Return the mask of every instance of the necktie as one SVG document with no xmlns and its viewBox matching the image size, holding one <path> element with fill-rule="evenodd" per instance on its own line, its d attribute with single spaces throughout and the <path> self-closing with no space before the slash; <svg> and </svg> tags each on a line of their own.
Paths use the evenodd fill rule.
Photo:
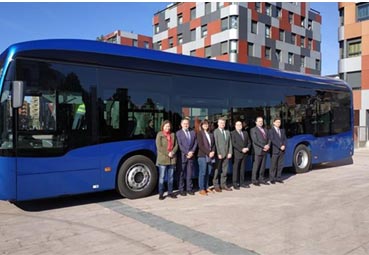
<svg viewBox="0 0 369 255">
<path fill-rule="evenodd" d="M 259 128 L 262 134 L 264 139 L 266 139 L 266 135 L 264 129 L 263 128 Z"/>
<path fill-rule="evenodd" d="M 279 136 L 280 137 L 281 137 L 281 133 L 279 128 L 278 127 L 277 132 Z"/>
<path fill-rule="evenodd" d="M 185 134 L 188 141 L 192 140 L 191 139 L 191 137 L 189 132 L 186 128 Z"/>
<path fill-rule="evenodd" d="M 244 140 L 244 136 L 242 132 L 240 131 L 239 133 L 242 139 L 243 140 Z"/>
</svg>

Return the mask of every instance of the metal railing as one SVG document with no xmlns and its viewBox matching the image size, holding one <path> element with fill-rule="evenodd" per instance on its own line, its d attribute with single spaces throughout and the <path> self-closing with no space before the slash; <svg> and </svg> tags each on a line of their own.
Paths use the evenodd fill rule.
<svg viewBox="0 0 369 255">
<path fill-rule="evenodd" d="M 354 129 L 354 138 L 355 148 L 357 148 L 369 146 L 369 127 L 367 126 L 355 126 Z"/>
</svg>

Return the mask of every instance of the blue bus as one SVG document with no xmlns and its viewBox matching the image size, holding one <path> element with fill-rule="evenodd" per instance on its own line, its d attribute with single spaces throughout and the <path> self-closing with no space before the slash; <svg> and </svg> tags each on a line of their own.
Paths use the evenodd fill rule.
<svg viewBox="0 0 369 255">
<path fill-rule="evenodd" d="M 157 133 L 163 120 L 170 119 L 176 131 L 179 127 L 182 116 L 189 116 L 194 124 L 205 117 L 215 124 L 218 117 L 226 117 L 229 129 L 236 120 L 242 119 L 251 129 L 257 116 L 263 116 L 266 124 L 269 128 L 274 117 L 280 116 L 288 137 L 288 145 L 284 165 L 292 167 L 299 173 L 308 171 L 313 164 L 343 159 L 353 156 L 353 117 L 352 92 L 349 86 L 341 80 L 281 71 L 262 67 L 211 60 L 95 41 L 60 39 L 23 42 L 12 45 L 0 55 L 0 85 L 1 91 L 0 114 L 0 199 L 14 201 L 28 200 L 116 189 L 122 196 L 133 199 L 147 196 L 153 192 L 157 184 L 156 151 L 153 135 L 147 129 L 150 121 Z"/>
</svg>

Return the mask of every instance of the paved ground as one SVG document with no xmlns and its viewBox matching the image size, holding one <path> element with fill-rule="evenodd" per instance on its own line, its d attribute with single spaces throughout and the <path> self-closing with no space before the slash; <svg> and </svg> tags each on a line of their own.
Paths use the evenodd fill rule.
<svg viewBox="0 0 369 255">
<path fill-rule="evenodd" d="M 319 167 L 306 174 L 294 175 L 284 174 L 286 183 L 214 194 L 204 197 L 199 195 L 183 197 L 173 200 L 158 201 L 157 196 L 136 200 L 122 199 L 111 192 L 26 203 L 15 205 L 4 201 L 0 202 L 0 254 L 165 254 L 261 254 L 265 255 L 286 254 L 296 255 L 341 254 L 358 255 L 369 254 L 369 149 L 357 149 L 353 158 L 354 164 L 344 162 Z"/>
</svg>

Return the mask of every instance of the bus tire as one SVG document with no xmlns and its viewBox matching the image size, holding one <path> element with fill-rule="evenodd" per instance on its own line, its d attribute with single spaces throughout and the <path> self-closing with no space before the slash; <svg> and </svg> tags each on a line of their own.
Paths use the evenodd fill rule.
<svg viewBox="0 0 369 255">
<path fill-rule="evenodd" d="M 311 153 L 307 146 L 302 144 L 299 144 L 295 149 L 293 156 L 293 163 L 294 171 L 297 173 L 304 173 L 309 171 L 311 167 L 312 162 L 312 158 Z"/>
<path fill-rule="evenodd" d="M 124 197 L 131 199 L 135 199 L 145 197 L 151 194 L 157 185 L 158 173 L 157 169 L 154 163 L 148 157 L 140 155 L 136 155 L 131 157 L 124 161 L 119 170 L 117 177 L 117 188 L 119 193 Z"/>
</svg>

